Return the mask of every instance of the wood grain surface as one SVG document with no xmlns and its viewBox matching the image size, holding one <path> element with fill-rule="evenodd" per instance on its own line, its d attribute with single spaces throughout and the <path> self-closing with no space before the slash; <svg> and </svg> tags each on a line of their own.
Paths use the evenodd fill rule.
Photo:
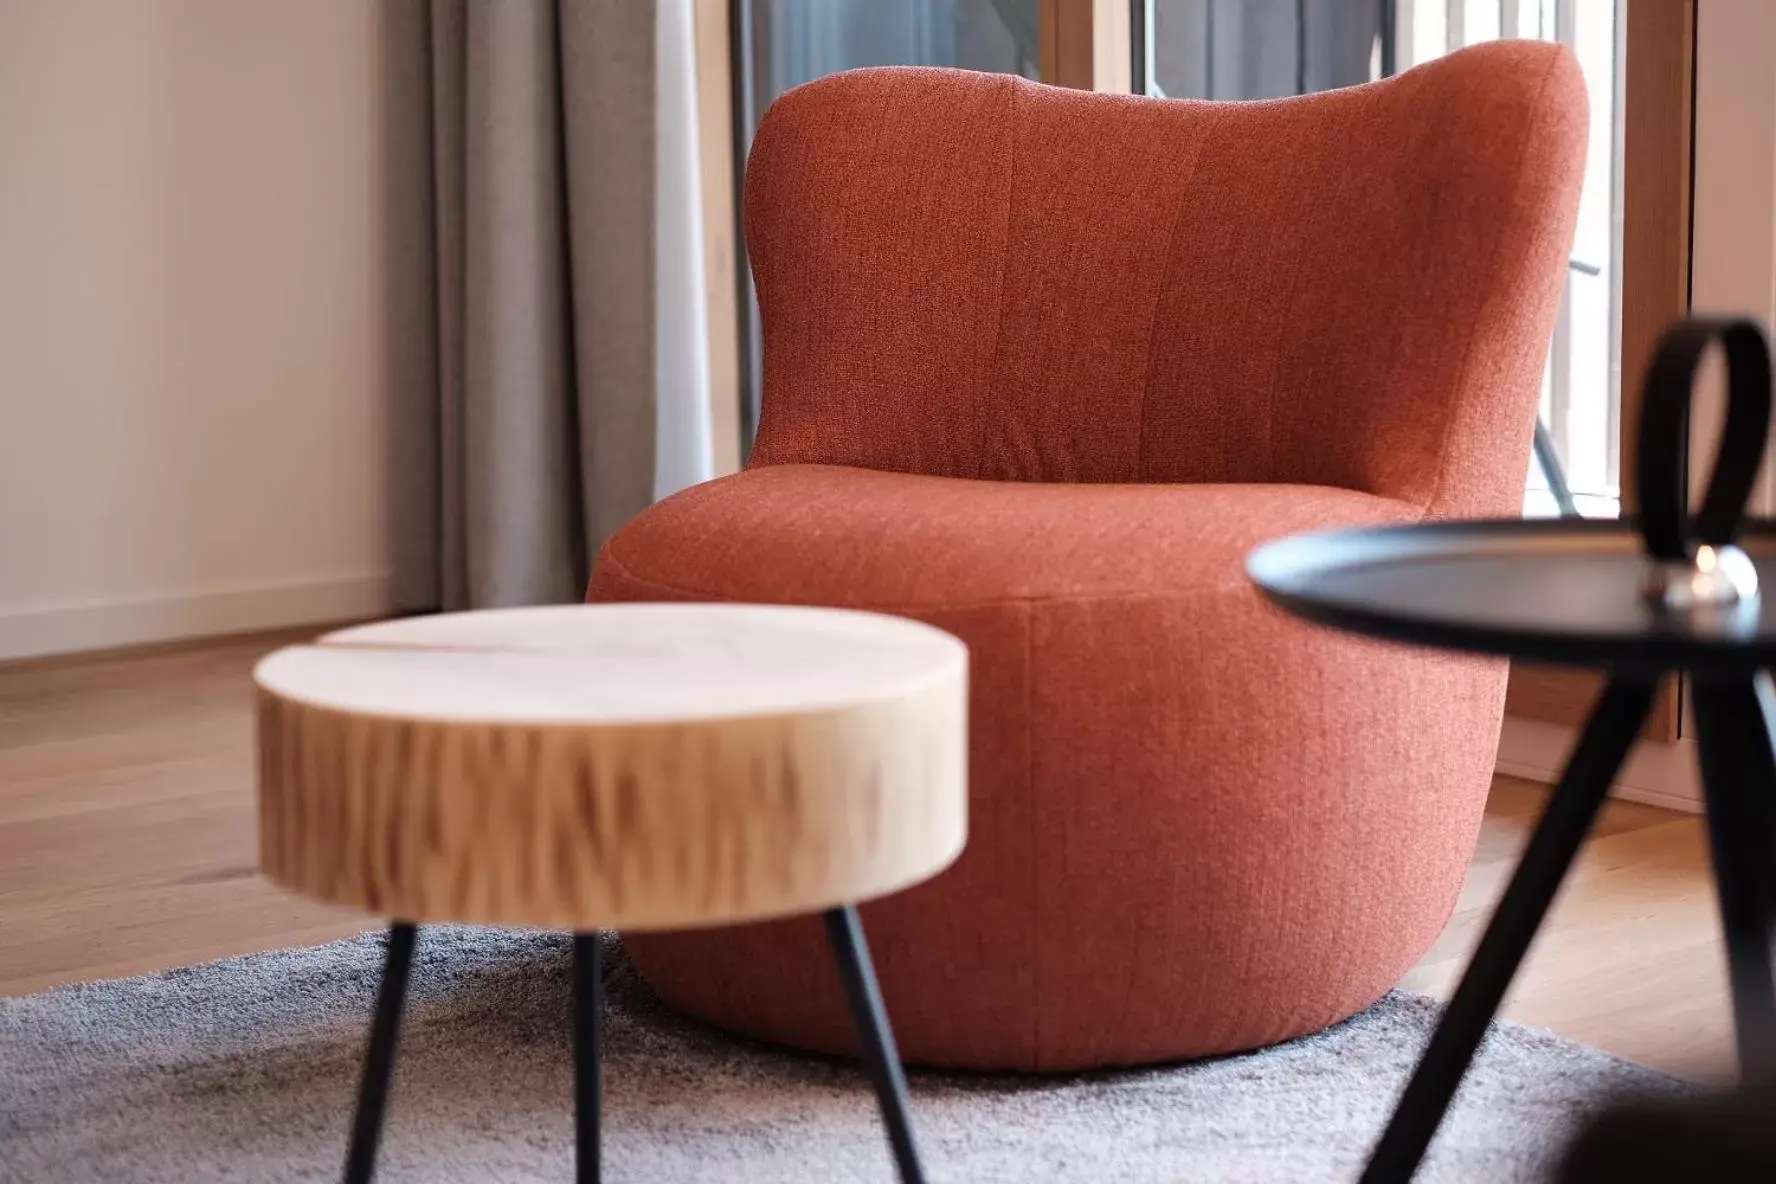
<svg viewBox="0 0 1776 1184">
<path fill-rule="evenodd" d="M 457 920 L 573 928 L 675 928 L 809 912 L 894 891 L 936 873 L 958 856 L 966 835 L 966 648 L 952 636 L 906 620 L 830 610 L 721 605 L 621 605 L 512 610 L 431 617 L 345 631 L 271 655 L 257 667 L 262 867 L 274 880 L 321 900 L 415 921 Z"/>
</svg>

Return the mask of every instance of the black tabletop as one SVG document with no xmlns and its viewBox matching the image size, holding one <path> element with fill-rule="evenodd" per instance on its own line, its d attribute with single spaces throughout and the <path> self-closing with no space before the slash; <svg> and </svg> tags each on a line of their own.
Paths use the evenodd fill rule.
<svg viewBox="0 0 1776 1184">
<path fill-rule="evenodd" d="M 1247 571 L 1273 602 L 1311 621 L 1376 637 L 1545 663 L 1622 670 L 1736 672 L 1776 665 L 1776 521 L 1747 522 L 1738 543 L 1754 560 L 1763 597 L 1740 605 L 1675 611 L 1650 603 L 1642 594 L 1644 546 L 1639 530 L 1619 522 L 1553 519 L 1480 521 L 1347 530 L 1295 536 L 1263 545 L 1248 558 Z"/>
</svg>

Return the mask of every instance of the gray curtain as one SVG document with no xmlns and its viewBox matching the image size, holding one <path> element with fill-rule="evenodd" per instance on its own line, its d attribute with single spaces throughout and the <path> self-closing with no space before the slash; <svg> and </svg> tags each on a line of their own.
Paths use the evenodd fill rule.
<svg viewBox="0 0 1776 1184">
<path fill-rule="evenodd" d="M 569 601 L 582 597 L 592 557 L 608 536 L 652 500 L 655 453 L 655 5 L 645 0 L 433 0 L 388 17 L 391 40 L 408 37 L 412 53 L 391 71 L 396 125 L 388 136 L 393 185 L 407 184 L 416 225 L 391 224 L 392 249 L 413 264 L 399 270 L 410 291 L 393 293 L 396 382 L 394 493 L 397 608 L 407 611 Z"/>
</svg>

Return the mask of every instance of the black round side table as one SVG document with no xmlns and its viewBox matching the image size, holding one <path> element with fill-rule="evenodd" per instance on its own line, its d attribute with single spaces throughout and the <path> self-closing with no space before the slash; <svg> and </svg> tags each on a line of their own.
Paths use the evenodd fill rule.
<svg viewBox="0 0 1776 1184">
<path fill-rule="evenodd" d="M 1248 573 L 1275 604 L 1321 625 L 1400 642 L 1603 671 L 1607 680 L 1513 878 L 1361 1178 L 1373 1184 L 1411 1179 L 1515 972 L 1666 678 L 1687 673 L 1729 969 L 1739 1064 L 1748 1082 L 1776 1083 L 1776 990 L 1769 937 L 1776 908 L 1776 693 L 1767 670 L 1776 663 L 1776 522 L 1739 523 L 1763 452 L 1770 416 L 1770 361 L 1756 325 L 1690 321 L 1670 329 L 1648 375 L 1639 457 L 1640 519 L 1615 522 L 1500 520 L 1364 529 L 1292 537 L 1260 547 L 1248 560 Z M 1692 520 L 1684 509 L 1682 452 L 1692 376 L 1705 347 L 1717 339 L 1727 350 L 1731 401 L 1722 445 L 1702 508 Z"/>
</svg>

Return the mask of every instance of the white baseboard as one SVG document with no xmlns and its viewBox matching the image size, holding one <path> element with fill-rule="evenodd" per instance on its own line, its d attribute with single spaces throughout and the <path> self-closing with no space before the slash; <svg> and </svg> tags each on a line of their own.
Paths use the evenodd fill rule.
<svg viewBox="0 0 1776 1184">
<path fill-rule="evenodd" d="M 1614 797 L 1689 812 L 1701 812 L 1702 804 L 1694 740 L 1682 737 L 1673 744 L 1638 742 L 1611 789 Z M 1529 719 L 1506 717 L 1500 739 L 1496 768 L 1500 773 L 1550 784 L 1558 778 L 1576 737 L 1576 729 Z"/>
<path fill-rule="evenodd" d="M 0 660 L 24 658 L 198 637 L 387 615 L 390 604 L 390 579 L 386 576 L 369 576 L 149 598 L 105 600 L 69 605 L 17 610 L 0 609 Z"/>
</svg>

